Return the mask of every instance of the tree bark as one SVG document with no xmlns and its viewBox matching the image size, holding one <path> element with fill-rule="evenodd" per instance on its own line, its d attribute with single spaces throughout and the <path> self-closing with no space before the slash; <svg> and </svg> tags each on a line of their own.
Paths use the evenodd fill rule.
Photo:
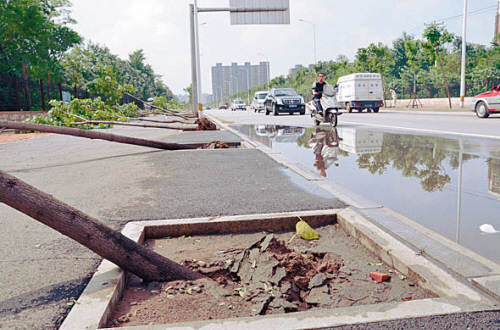
<svg viewBox="0 0 500 330">
<path fill-rule="evenodd" d="M 114 134 L 81 129 L 57 126 L 20 122 L 4 121 L 0 121 L 0 127 L 21 130 L 46 132 L 60 134 L 82 137 L 93 139 L 98 139 L 121 143 L 143 146 L 168 150 L 196 149 L 193 147 L 188 145 L 162 142 L 160 141 L 149 140 L 118 135 Z"/>
<path fill-rule="evenodd" d="M 0 201 L 67 236 L 88 248 L 102 257 L 112 262 L 123 269 L 138 276 L 146 281 L 160 281 L 164 282 L 181 279 L 188 280 L 198 279 L 205 276 L 188 269 L 140 245 L 118 232 L 100 223 L 96 220 L 80 211 L 10 175 L 0 171 Z"/>
<path fill-rule="evenodd" d="M 96 124 L 114 125 L 131 126 L 137 127 L 152 128 L 160 128 L 177 130 L 188 131 L 194 131 L 198 129 L 198 127 L 197 126 L 185 127 L 179 127 L 164 125 L 159 125 L 137 124 L 125 122 L 107 121 L 105 121 L 87 120 L 89 121 L 77 122 L 71 122 L 71 125 L 75 125 Z M 196 124 L 191 124 L 194 125 Z"/>
</svg>

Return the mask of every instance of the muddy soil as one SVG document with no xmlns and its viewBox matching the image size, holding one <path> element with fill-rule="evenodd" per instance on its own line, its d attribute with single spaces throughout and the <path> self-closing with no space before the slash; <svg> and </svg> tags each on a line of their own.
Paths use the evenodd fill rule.
<svg viewBox="0 0 500 330">
<path fill-rule="evenodd" d="M 389 302 L 399 304 L 409 300 L 435 297 L 421 289 L 414 282 L 381 262 L 335 224 L 315 229 L 322 235 L 318 240 L 308 241 L 295 236 L 293 232 L 283 233 L 259 232 L 255 233 L 155 239 L 144 242 L 148 247 L 169 258 L 207 275 L 209 280 L 142 283 L 139 278 L 130 275 L 122 297 L 108 323 L 107 327 L 133 326 L 243 317 L 294 312 L 320 308 L 336 308 Z M 380 283 L 370 277 L 371 271 L 389 274 L 389 280 Z"/>
<path fill-rule="evenodd" d="M 0 133 L 0 144 L 10 142 L 39 137 L 51 134 L 53 133 L 30 133 L 16 134 L 12 131 L 5 131 Z"/>
</svg>

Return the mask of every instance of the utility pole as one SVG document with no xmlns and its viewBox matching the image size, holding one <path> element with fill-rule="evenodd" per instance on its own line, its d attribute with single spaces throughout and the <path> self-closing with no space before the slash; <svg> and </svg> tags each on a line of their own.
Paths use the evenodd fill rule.
<svg viewBox="0 0 500 330">
<path fill-rule="evenodd" d="M 462 43 L 462 49 L 461 70 L 461 78 L 460 99 L 460 108 L 464 108 L 465 90 L 465 76 L 466 54 L 466 32 L 467 10 L 467 0 L 464 0 L 463 17 Z"/>
<path fill-rule="evenodd" d="M 192 99 L 193 115 L 196 116 L 198 112 L 198 79 L 196 43 L 195 18 L 195 10 L 194 5 L 190 4 L 189 6 L 190 10 L 190 30 L 191 52 L 191 66 L 192 74 L 191 95 Z"/>
<path fill-rule="evenodd" d="M 500 33 L 500 0 L 498 2 L 497 12 L 495 18 L 495 26 L 494 37 L 493 42 L 498 45 L 499 43 L 498 37 Z"/>
<path fill-rule="evenodd" d="M 201 98 L 202 93 L 200 71 L 200 55 L 198 31 L 199 30 L 198 17 L 198 12 L 219 12 L 223 11 L 230 12 L 231 24 L 289 24 L 290 19 L 289 8 L 289 0 L 284 0 L 280 5 L 276 6 L 272 3 L 255 4 L 252 2 L 243 3 L 243 6 L 238 0 L 230 0 L 230 5 L 235 5 L 227 8 L 198 8 L 197 4 L 197 0 L 194 0 L 194 4 L 190 4 L 191 44 L 192 70 L 192 81 L 193 113 L 202 119 L 203 116 Z M 260 13 L 282 13 L 278 15 L 260 15 Z M 250 14 L 248 17 L 246 14 Z"/>
</svg>

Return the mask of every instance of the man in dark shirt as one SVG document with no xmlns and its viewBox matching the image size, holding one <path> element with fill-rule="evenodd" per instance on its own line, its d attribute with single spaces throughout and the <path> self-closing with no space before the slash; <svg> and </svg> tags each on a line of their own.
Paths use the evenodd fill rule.
<svg viewBox="0 0 500 330">
<path fill-rule="evenodd" d="M 313 84 L 312 88 L 314 96 L 313 95 L 313 100 L 315 104 L 317 111 L 318 114 L 323 115 L 322 110 L 323 110 L 321 104 L 320 100 L 322 96 L 323 88 L 327 83 L 324 79 L 325 77 L 324 73 L 320 72 L 317 75 L 317 81 Z"/>
</svg>

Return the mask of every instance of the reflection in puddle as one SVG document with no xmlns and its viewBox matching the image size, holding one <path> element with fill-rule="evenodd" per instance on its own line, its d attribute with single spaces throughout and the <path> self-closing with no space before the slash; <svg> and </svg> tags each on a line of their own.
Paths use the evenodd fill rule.
<svg viewBox="0 0 500 330">
<path fill-rule="evenodd" d="M 500 226 L 500 146 L 497 141 L 483 139 L 459 138 L 389 133 L 381 131 L 351 128 L 309 127 L 262 125 L 235 125 L 234 128 L 275 150 L 292 162 L 314 171 L 330 180 L 391 209 L 456 242 L 500 264 L 500 234 Z"/>
<path fill-rule="evenodd" d="M 326 171 L 333 163 L 335 166 L 339 166 L 338 162 L 339 142 L 339 137 L 336 129 L 324 130 L 318 127 L 311 134 L 311 138 L 309 141 L 309 147 L 312 148 L 315 158 L 313 163 L 315 167 L 323 177 L 326 177 Z"/>
</svg>

